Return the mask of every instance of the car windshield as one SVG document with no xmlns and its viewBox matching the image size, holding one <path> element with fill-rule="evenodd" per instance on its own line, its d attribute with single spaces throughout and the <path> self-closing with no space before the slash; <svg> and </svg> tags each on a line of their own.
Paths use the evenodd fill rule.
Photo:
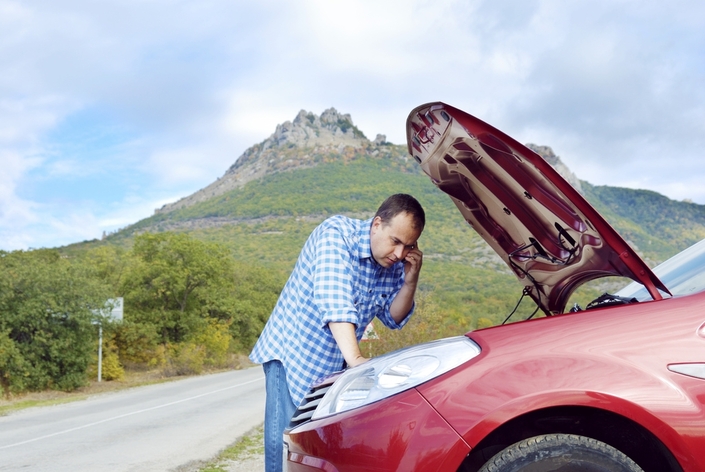
<svg viewBox="0 0 705 472">
<path fill-rule="evenodd" d="M 674 297 L 691 294 L 705 290 L 705 240 L 702 240 L 657 266 L 652 270 L 671 292 Z M 640 301 L 647 301 L 653 299 L 642 285 L 634 281 L 615 294 L 620 297 L 635 298 Z"/>
</svg>

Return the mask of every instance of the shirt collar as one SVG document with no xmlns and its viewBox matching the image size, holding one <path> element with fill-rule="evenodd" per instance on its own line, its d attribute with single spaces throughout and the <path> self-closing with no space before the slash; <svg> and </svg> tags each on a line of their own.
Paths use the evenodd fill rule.
<svg viewBox="0 0 705 472">
<path fill-rule="evenodd" d="M 370 236 L 371 226 L 373 219 L 372 217 L 371 219 L 365 220 L 361 222 L 358 231 L 358 236 L 357 238 L 358 242 L 356 254 L 359 259 L 372 258 Z"/>
</svg>

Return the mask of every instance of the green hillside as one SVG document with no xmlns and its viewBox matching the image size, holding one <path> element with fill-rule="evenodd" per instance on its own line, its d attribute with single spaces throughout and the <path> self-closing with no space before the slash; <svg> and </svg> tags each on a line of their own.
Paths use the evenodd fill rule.
<svg viewBox="0 0 705 472">
<path fill-rule="evenodd" d="M 109 243 L 124 244 L 132 235 L 145 231 L 184 230 L 200 240 L 221 243 L 230 249 L 237 260 L 266 267 L 285 277 L 292 268 L 304 241 L 315 226 L 328 216 L 335 214 L 345 214 L 361 218 L 370 218 L 379 204 L 390 194 L 403 192 L 415 195 L 427 212 L 427 225 L 419 244 L 425 255 L 422 291 L 434 293 L 438 304 L 465 328 L 475 327 L 477 319 L 485 317 L 497 323 L 511 309 L 520 293 L 519 287 L 501 261 L 466 224 L 448 197 L 437 190 L 417 167 L 403 156 L 392 158 L 375 158 L 362 154 L 346 162 L 339 161 L 308 168 L 272 175 L 194 206 L 150 217 L 108 238 Z M 220 221 L 219 225 L 209 226 L 208 221 Z"/>
<path fill-rule="evenodd" d="M 283 281 L 293 266 L 299 251 L 310 231 L 328 215 L 342 214 L 363 218 L 371 217 L 380 202 L 392 193 L 403 192 L 415 195 L 426 209 L 428 223 L 419 245 L 425 253 L 422 291 L 433 294 L 440 308 L 465 327 L 475 327 L 481 317 L 497 323 L 509 312 L 520 295 L 519 286 L 504 265 L 464 221 L 448 197 L 437 190 L 414 162 L 407 158 L 404 146 L 390 146 L 387 153 L 374 157 L 364 149 L 336 160 L 327 155 L 318 165 L 273 174 L 203 202 L 168 213 L 161 213 L 141 221 L 108 238 L 106 243 L 127 244 L 133 235 L 143 232 L 175 231 L 188 233 L 201 240 L 222 243 L 230 249 L 237 260 L 264 267 L 279 275 Z M 671 200 L 653 192 L 609 187 L 598 187 L 582 182 L 587 198 L 630 243 L 634 244 L 649 264 L 655 265 L 705 236 L 705 207 Z M 588 289 L 584 297 L 591 298 L 597 292 Z M 301 150 L 291 149 L 281 151 L 285 155 Z"/>
<path fill-rule="evenodd" d="M 594 186 L 582 181 L 583 191 L 587 199 L 615 228 L 626 240 L 637 247 L 639 253 L 653 265 L 664 260 L 679 251 L 705 238 L 705 206 L 692 203 L 675 201 L 653 191 L 604 186 Z"/>
</svg>

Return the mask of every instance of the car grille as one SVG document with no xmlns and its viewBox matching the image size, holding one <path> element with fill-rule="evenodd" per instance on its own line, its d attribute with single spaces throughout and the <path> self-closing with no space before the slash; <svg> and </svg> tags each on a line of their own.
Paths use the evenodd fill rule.
<svg viewBox="0 0 705 472">
<path fill-rule="evenodd" d="M 338 376 L 339 375 L 333 375 L 321 382 L 317 382 L 307 393 L 299 406 L 295 412 L 289 424 L 289 429 L 296 427 L 309 421 L 314 413 L 317 407 L 325 394 L 330 388 Z"/>
</svg>

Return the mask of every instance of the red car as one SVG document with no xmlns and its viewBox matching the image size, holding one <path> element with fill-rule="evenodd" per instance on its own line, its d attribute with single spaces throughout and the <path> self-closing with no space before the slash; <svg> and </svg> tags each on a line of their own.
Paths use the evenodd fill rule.
<svg viewBox="0 0 705 472">
<path fill-rule="evenodd" d="M 562 177 L 539 156 L 500 131 L 459 110 L 441 103 L 431 103 L 414 109 L 407 120 L 408 149 L 437 187 L 449 195 L 469 224 L 496 250 L 546 317 L 484 329 L 390 353 L 316 383 L 298 410 L 285 434 L 287 468 L 289 472 L 416 471 L 422 472 L 597 471 L 695 472 L 705 470 L 705 241 L 692 247 L 652 271 L 632 249 Z M 584 309 L 565 310 L 570 295 L 583 283 L 604 276 L 623 276 L 636 281 L 616 294 L 601 297 Z"/>
</svg>

